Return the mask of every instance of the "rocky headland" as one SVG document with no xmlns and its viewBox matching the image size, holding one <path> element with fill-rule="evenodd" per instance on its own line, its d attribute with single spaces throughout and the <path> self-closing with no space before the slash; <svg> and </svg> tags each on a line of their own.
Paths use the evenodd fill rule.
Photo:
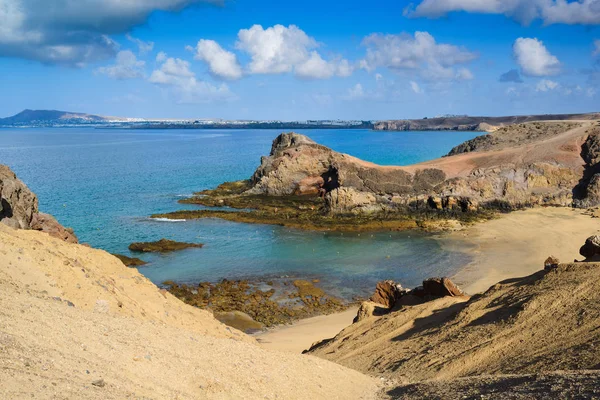
<svg viewBox="0 0 600 400">
<path fill-rule="evenodd" d="M 157 215 L 152 217 L 187 219 L 214 217 L 243 222 L 263 223 L 318 230 L 376 230 L 421 228 L 426 229 L 454 229 L 462 223 L 485 219 L 499 211 L 507 211 L 536 206 L 592 207 L 600 204 L 600 125 L 597 121 L 572 121 L 568 122 L 535 122 L 513 125 L 474 139 L 453 149 L 448 156 L 419 164 L 401 167 L 376 165 L 332 150 L 316 143 L 306 136 L 293 133 L 282 134 L 274 140 L 269 157 L 262 157 L 261 164 L 249 180 L 223 184 L 219 188 L 202 192 L 181 202 L 210 207 L 202 210 L 189 210 Z M 227 210 L 222 206 L 244 211 Z"/>
<path fill-rule="evenodd" d="M 537 121 L 559 121 L 582 120 L 596 120 L 600 119 L 600 113 L 591 113 L 587 114 L 555 114 L 490 117 L 464 116 L 451 116 L 417 119 L 377 121 L 374 125 L 374 130 L 405 131 L 437 131 L 444 130 L 467 131 L 485 131 L 492 132 L 500 128 L 515 124 L 519 124 Z"/>
</svg>

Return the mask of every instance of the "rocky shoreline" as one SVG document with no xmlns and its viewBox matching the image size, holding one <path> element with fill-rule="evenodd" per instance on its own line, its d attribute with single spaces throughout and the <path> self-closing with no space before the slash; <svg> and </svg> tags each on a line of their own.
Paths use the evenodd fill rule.
<svg viewBox="0 0 600 400">
<path fill-rule="evenodd" d="M 215 189 L 201 192 L 181 203 L 198 205 L 204 208 L 152 215 L 153 218 L 183 219 L 218 218 L 237 222 L 271 224 L 311 230 L 367 231 L 420 229 L 434 231 L 459 229 L 462 225 L 493 218 L 497 213 L 537 206 L 589 207 L 600 204 L 600 160 L 599 151 L 600 124 L 593 122 L 534 122 L 514 125 L 474 139 L 456 147 L 444 158 L 406 167 L 379 166 L 332 150 L 316 143 L 304 135 L 289 133 L 282 134 L 274 140 L 269 156 L 262 157 L 260 165 L 249 180 L 225 183 Z"/>
<path fill-rule="evenodd" d="M 187 304 L 206 310 L 210 310 L 217 319 L 226 324 L 247 333 L 251 333 L 276 326 L 319 315 L 325 315 L 343 311 L 354 304 L 335 297 L 328 294 L 318 286 L 319 280 L 315 279 L 311 281 L 302 279 L 282 279 L 265 281 L 261 280 L 239 280 L 233 281 L 225 279 L 218 283 L 202 282 L 196 285 L 188 284 L 179 284 L 172 281 L 167 281 L 162 284 L 172 294 Z"/>
</svg>

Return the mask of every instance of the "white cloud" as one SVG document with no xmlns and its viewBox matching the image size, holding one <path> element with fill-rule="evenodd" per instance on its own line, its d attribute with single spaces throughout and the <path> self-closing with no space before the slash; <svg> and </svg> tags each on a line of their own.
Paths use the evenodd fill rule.
<svg viewBox="0 0 600 400">
<path fill-rule="evenodd" d="M 347 95 L 343 99 L 350 100 L 356 100 L 365 97 L 365 92 L 362 85 L 360 83 L 356 83 L 351 89 L 350 87 L 347 91 Z"/>
<path fill-rule="evenodd" d="M 0 0 L 0 56 L 32 59 L 46 63 L 82 66 L 87 63 L 112 58 L 118 51 L 118 45 L 106 35 L 125 33 L 135 26 L 144 22 L 154 10 L 175 11 L 203 0 L 76 0 Z"/>
<path fill-rule="evenodd" d="M 410 86 L 412 91 L 417 94 L 422 94 L 423 92 L 422 88 L 414 81 L 410 81 Z"/>
<path fill-rule="evenodd" d="M 140 39 L 134 37 L 129 34 L 126 34 L 126 38 L 131 42 L 137 45 L 139 50 L 139 54 L 142 55 L 146 54 L 152 51 L 154 47 L 154 42 L 150 41 L 147 42 Z"/>
<path fill-rule="evenodd" d="M 167 57 L 165 53 L 161 52 L 157 57 L 157 62 L 161 63 L 160 68 L 154 70 L 148 80 L 153 83 L 168 88 L 176 96 L 179 103 L 204 103 L 219 100 L 231 100 L 236 98 L 225 83 L 217 86 L 207 82 L 198 80 L 194 72 L 190 70 L 190 62 L 177 58 Z"/>
<path fill-rule="evenodd" d="M 134 53 L 128 50 L 118 52 L 116 57 L 115 64 L 110 66 L 97 68 L 94 72 L 106 75 L 111 78 L 120 80 L 144 77 L 144 72 L 145 62 L 137 59 Z"/>
<path fill-rule="evenodd" d="M 560 63 L 557 57 L 556 57 L 549 52 L 542 42 L 535 38 L 518 38 L 515 42 L 513 46 L 514 55 L 517 62 L 521 68 L 524 75 L 533 76 L 546 76 L 555 75 L 560 72 Z"/>
<path fill-rule="evenodd" d="M 551 91 L 558 88 L 560 86 L 557 82 L 546 79 L 542 79 L 544 80 L 539 81 L 536 87 L 536 91 L 539 92 L 546 92 Z"/>
<path fill-rule="evenodd" d="M 597 56 L 600 55 L 600 39 L 598 39 L 594 41 L 594 47 L 593 56 Z"/>
<path fill-rule="evenodd" d="M 593 97 L 595 96 L 597 92 L 596 93 L 596 89 L 592 88 L 588 88 L 586 91 L 586 95 L 589 97 Z"/>
<path fill-rule="evenodd" d="M 335 76 L 346 77 L 352 74 L 353 68 L 347 60 L 338 58 L 328 61 L 324 59 L 316 50 L 319 46 L 318 42 L 295 25 L 286 26 L 278 25 L 265 29 L 259 25 L 255 25 L 248 29 L 239 30 L 236 48 L 250 55 L 251 61 L 247 67 L 249 74 L 276 74 L 294 72 L 298 77 L 312 79 L 325 79 Z"/>
<path fill-rule="evenodd" d="M 535 19 L 542 19 L 545 24 L 580 24 L 589 25 L 600 24 L 600 2 L 596 0 L 577 0 L 573 1 L 561 0 L 422 0 L 416 8 L 405 8 L 405 14 L 412 17 L 428 17 L 435 18 L 443 16 L 451 12 L 462 11 L 473 13 L 492 14 L 502 14 L 515 19 L 525 24 L 529 23 Z"/>
<path fill-rule="evenodd" d="M 381 82 L 379 81 L 383 80 L 383 75 L 379 73 L 377 73 L 376 72 L 375 77 L 376 82 Z"/>
<path fill-rule="evenodd" d="M 243 75 L 241 67 L 238 62 L 235 54 L 224 49 L 215 41 L 202 39 L 197 44 L 196 48 L 195 59 L 204 61 L 208 64 L 211 74 L 217 77 L 231 80 L 240 79 Z"/>
<path fill-rule="evenodd" d="M 447 80 L 472 78 L 472 74 L 466 69 L 455 70 L 455 66 L 468 63 L 476 59 L 477 55 L 464 48 L 448 44 L 437 43 L 434 37 L 426 32 L 415 32 L 414 37 L 408 34 L 392 35 L 372 34 L 363 39 L 363 45 L 367 47 L 366 57 L 360 63 L 361 67 L 371 71 L 379 67 L 385 67 L 399 71 L 412 71 L 420 74 L 424 79 L 433 80 Z"/>
</svg>

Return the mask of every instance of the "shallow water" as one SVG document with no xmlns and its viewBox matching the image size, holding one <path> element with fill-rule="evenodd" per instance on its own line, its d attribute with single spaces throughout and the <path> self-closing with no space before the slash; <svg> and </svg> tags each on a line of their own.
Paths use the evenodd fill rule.
<svg viewBox="0 0 600 400">
<path fill-rule="evenodd" d="M 129 254 L 127 247 L 131 242 L 157 240 L 163 237 L 181 241 L 205 243 L 205 247 L 166 255 L 142 255 L 151 264 L 139 270 L 156 283 L 171 280 L 184 282 L 215 281 L 223 278 L 292 276 L 321 279 L 322 286 L 348 298 L 369 293 L 379 279 L 396 279 L 408 286 L 416 285 L 426 276 L 450 274 L 467 261 L 465 254 L 444 251 L 431 237 L 413 233 L 343 234 L 303 232 L 280 227 L 241 224 L 212 219 L 196 221 L 164 221 L 148 219 L 151 214 L 196 207 L 177 204 L 177 200 L 199 190 L 212 188 L 223 182 L 248 178 L 259 164 L 261 156 L 269 152 L 272 140 L 280 132 L 272 130 L 120 130 L 81 128 L 40 129 L 0 129 L 0 163 L 9 165 L 40 198 L 40 210 L 53 214 L 63 224 L 74 228 L 81 241 L 111 252 Z M 450 148 L 477 135 L 473 132 L 377 132 L 366 130 L 301 130 L 315 141 L 339 151 L 383 165 L 406 165 L 438 157 L 448 152 Z"/>
</svg>

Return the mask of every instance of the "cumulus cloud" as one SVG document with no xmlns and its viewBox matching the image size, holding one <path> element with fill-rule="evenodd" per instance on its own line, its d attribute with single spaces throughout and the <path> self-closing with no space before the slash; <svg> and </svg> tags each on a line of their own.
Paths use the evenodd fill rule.
<svg viewBox="0 0 600 400">
<path fill-rule="evenodd" d="M 146 54 L 152 51 L 154 47 L 154 42 L 150 41 L 144 41 L 138 38 L 136 38 L 130 35 L 131 34 L 126 34 L 126 38 L 131 42 L 137 45 L 139 50 L 139 54 L 142 55 Z"/>
<path fill-rule="evenodd" d="M 0 0 L 0 56 L 31 59 L 47 63 L 75 66 L 82 66 L 87 63 L 114 57 L 118 51 L 118 45 L 107 35 L 125 33 L 134 26 L 144 22 L 154 10 L 174 11 L 204 0 L 149 0 L 145 1 L 133 0 L 51 0 Z"/>
<path fill-rule="evenodd" d="M 535 38 L 518 38 L 513 45 L 513 50 L 515 58 L 523 73 L 528 76 L 546 76 L 555 75 L 560 72 L 560 63 L 557 57 L 551 54 L 544 45 L 543 42 Z"/>
<path fill-rule="evenodd" d="M 454 45 L 437 43 L 434 37 L 426 32 L 416 32 L 414 36 L 407 34 L 392 35 L 372 34 L 363 39 L 363 44 L 367 49 L 366 57 L 360 62 L 361 67 L 371 71 L 379 67 L 384 67 L 396 70 L 411 70 L 420 73 L 423 78 L 430 80 L 464 80 L 473 78 L 472 72 L 465 68 L 455 69 L 457 65 L 469 63 L 478 56 L 464 48 Z"/>
<path fill-rule="evenodd" d="M 120 80 L 144 77 L 144 72 L 145 62 L 137 59 L 136 55 L 132 52 L 128 50 L 118 52 L 116 57 L 115 64 L 110 66 L 96 68 L 95 72 L 97 73 L 106 75 L 111 78 Z"/>
<path fill-rule="evenodd" d="M 573 1 L 561 0 L 422 0 L 416 7 L 412 6 L 404 10 L 406 15 L 412 17 L 425 17 L 436 18 L 446 15 L 451 12 L 460 11 L 487 14 L 502 14 L 515 19 L 522 23 L 527 24 L 536 19 L 542 19 L 545 24 L 578 24 L 589 25 L 600 24 L 600 0 L 577 0 Z"/>
<path fill-rule="evenodd" d="M 157 55 L 157 61 L 161 65 L 153 71 L 148 80 L 153 83 L 169 89 L 176 96 L 179 103 L 204 103 L 219 100 L 230 100 L 235 98 L 227 85 L 223 84 L 216 86 L 208 82 L 202 81 L 197 79 L 195 73 L 191 71 L 189 62 L 178 58 L 169 57 L 163 51 Z"/>
<path fill-rule="evenodd" d="M 560 86 L 557 82 L 550 80 L 546 79 L 542 79 L 536 86 L 536 91 L 539 92 L 546 92 L 551 91 L 558 88 Z"/>
<path fill-rule="evenodd" d="M 522 83 L 523 81 L 518 70 L 516 69 L 512 69 L 503 74 L 499 77 L 499 81 L 502 82 Z"/>
<path fill-rule="evenodd" d="M 195 50 L 195 59 L 203 61 L 209 66 L 210 73 L 214 76 L 224 79 L 233 80 L 240 79 L 243 75 L 241 66 L 239 64 L 235 54 L 224 49 L 216 42 L 213 40 L 209 40 L 201 39 L 197 44 Z"/>
<path fill-rule="evenodd" d="M 295 25 L 288 26 L 278 25 L 265 29 L 260 25 L 255 25 L 250 28 L 240 30 L 238 34 L 237 49 L 246 53 L 250 56 L 251 60 L 247 67 L 248 73 L 253 74 L 277 74 L 294 72 L 298 77 L 312 79 L 325 79 L 335 76 L 346 77 L 352 74 L 353 68 L 348 61 L 340 58 L 326 61 L 316 49 L 320 47 L 318 42 Z"/>
<path fill-rule="evenodd" d="M 365 92 L 363 87 L 359 82 L 352 87 L 347 90 L 347 94 L 344 98 L 344 99 L 349 100 L 356 100 L 365 97 Z"/>
</svg>

